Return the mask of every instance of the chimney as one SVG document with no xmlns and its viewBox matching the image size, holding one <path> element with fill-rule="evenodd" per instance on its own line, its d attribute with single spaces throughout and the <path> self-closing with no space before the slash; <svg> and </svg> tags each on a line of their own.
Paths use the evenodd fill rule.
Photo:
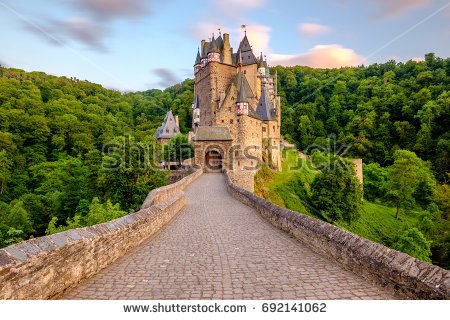
<svg viewBox="0 0 450 320">
<path fill-rule="evenodd" d="M 223 43 L 224 41 L 223 48 L 223 63 L 232 65 L 232 51 L 230 45 L 229 35 L 228 33 L 224 33 L 223 36 Z"/>
<path fill-rule="evenodd" d="M 178 129 L 179 127 L 179 120 L 178 115 L 175 115 L 175 122 Z"/>
</svg>

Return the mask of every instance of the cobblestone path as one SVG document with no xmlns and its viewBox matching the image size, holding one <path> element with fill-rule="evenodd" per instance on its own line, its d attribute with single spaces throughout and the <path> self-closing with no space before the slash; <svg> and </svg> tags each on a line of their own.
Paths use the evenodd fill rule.
<svg viewBox="0 0 450 320">
<path fill-rule="evenodd" d="M 317 254 L 282 232 L 274 228 L 255 211 L 231 197 L 226 191 L 225 178 L 220 174 L 204 174 L 186 189 L 187 204 L 172 221 L 155 235 L 91 278 L 84 281 L 77 287 L 65 293 L 62 299 L 391 299 L 395 297 L 393 292 L 375 285 L 352 273 L 341 268 L 334 262 Z"/>
</svg>

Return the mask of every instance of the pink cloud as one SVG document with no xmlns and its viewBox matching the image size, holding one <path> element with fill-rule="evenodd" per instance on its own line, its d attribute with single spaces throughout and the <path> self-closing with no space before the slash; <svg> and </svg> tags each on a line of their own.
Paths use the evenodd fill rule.
<svg viewBox="0 0 450 320">
<path fill-rule="evenodd" d="M 233 8 L 235 11 L 240 9 L 242 10 L 253 9 L 261 7 L 265 5 L 266 1 L 264 0 L 244 0 L 246 1 L 238 0 L 226 0 L 228 1 L 220 0 L 214 0 L 214 3 L 218 6 L 224 8 Z"/>
<path fill-rule="evenodd" d="M 318 45 L 309 50 L 305 53 L 294 55 L 271 54 L 269 57 L 269 64 L 274 65 L 290 66 L 303 65 L 318 68 L 337 68 L 347 66 L 355 66 L 361 64 L 364 60 L 364 58 L 357 54 L 353 49 L 345 48 L 338 44 L 333 44 L 329 45 Z"/>
<path fill-rule="evenodd" d="M 307 37 L 317 37 L 322 36 L 326 34 L 331 30 L 329 26 L 320 24 L 312 23 L 303 23 L 299 25 L 297 29 L 300 34 Z"/>
<path fill-rule="evenodd" d="M 425 61 L 425 59 L 421 57 L 417 57 L 410 59 L 415 62 L 420 62 Z"/>
<path fill-rule="evenodd" d="M 402 14 L 406 12 L 428 4 L 431 0 L 370 0 L 376 3 L 380 8 L 377 17 L 382 18 L 389 18 L 397 16 Z"/>
</svg>

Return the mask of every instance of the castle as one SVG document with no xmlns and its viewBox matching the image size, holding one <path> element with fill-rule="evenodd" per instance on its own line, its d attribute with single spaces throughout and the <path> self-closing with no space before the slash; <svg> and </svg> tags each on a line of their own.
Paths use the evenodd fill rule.
<svg viewBox="0 0 450 320">
<path fill-rule="evenodd" d="M 262 53 L 258 59 L 254 53 L 246 34 L 240 43 L 238 50 L 234 52 L 230 44 L 229 34 L 224 33 L 217 38 L 213 35 L 210 41 L 202 40 L 194 65 L 195 80 L 191 139 L 195 149 L 194 165 L 202 166 L 205 172 L 227 170 L 234 183 L 249 191 L 254 192 L 254 176 L 263 161 L 276 171 L 281 169 L 280 132 L 281 119 L 280 99 L 277 95 L 277 80 L 276 75 L 271 75 L 267 63 Z"/>
</svg>

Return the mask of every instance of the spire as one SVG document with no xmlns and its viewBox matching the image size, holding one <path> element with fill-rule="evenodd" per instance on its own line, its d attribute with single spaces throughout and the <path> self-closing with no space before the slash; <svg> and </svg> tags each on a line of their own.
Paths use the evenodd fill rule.
<svg viewBox="0 0 450 320">
<path fill-rule="evenodd" d="M 236 62 L 237 66 L 242 66 L 243 64 L 241 51 L 239 48 L 237 52 Z"/>
<path fill-rule="evenodd" d="M 247 103 L 247 98 L 245 93 L 244 78 L 243 74 L 241 73 L 239 89 L 237 100 L 236 102 L 239 103 Z"/>
<path fill-rule="evenodd" d="M 264 61 L 262 51 L 261 54 L 260 58 L 258 62 L 258 69 L 260 68 L 264 68 Z"/>
<path fill-rule="evenodd" d="M 198 47 L 198 51 L 195 63 L 195 65 L 197 65 L 201 63 L 201 60 L 200 51 Z"/>
<path fill-rule="evenodd" d="M 274 120 L 275 113 L 275 109 L 272 104 L 268 90 L 264 85 L 262 88 L 261 96 L 256 110 L 257 115 L 261 118 L 261 120 L 267 121 L 270 120 Z"/>
<path fill-rule="evenodd" d="M 207 53 L 217 53 L 219 52 L 217 48 L 216 39 L 215 41 L 214 33 L 212 36 L 209 52 Z"/>
</svg>

